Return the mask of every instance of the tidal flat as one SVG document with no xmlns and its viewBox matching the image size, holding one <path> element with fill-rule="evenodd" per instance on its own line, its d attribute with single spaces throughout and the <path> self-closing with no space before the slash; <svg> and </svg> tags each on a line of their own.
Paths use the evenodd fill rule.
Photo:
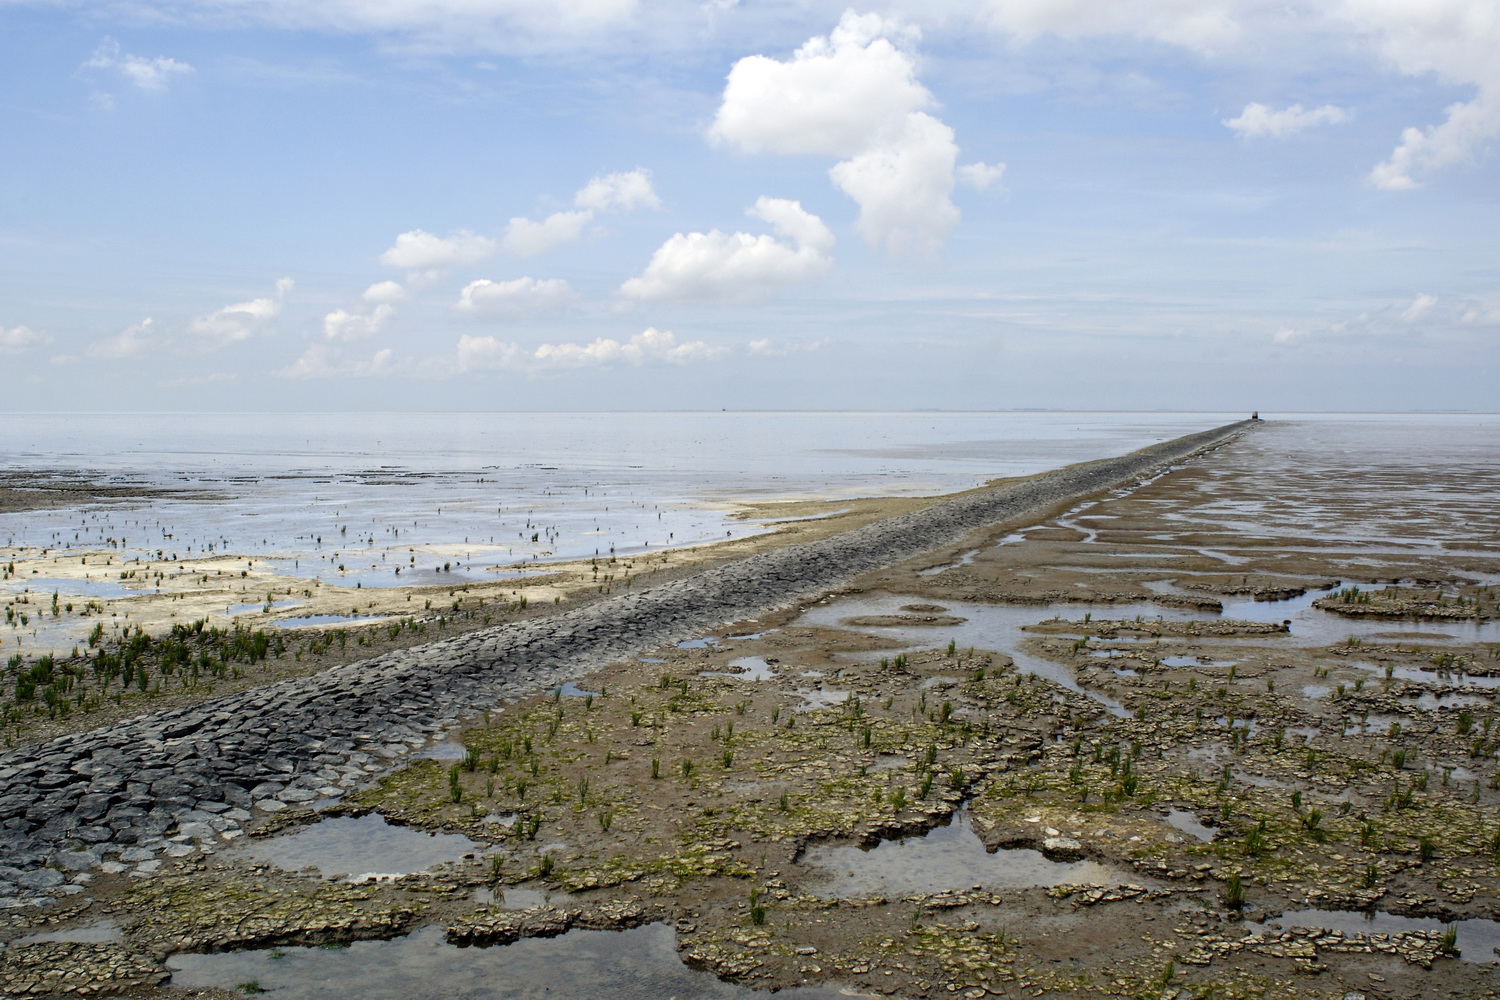
<svg viewBox="0 0 1500 1000">
<path fill-rule="evenodd" d="M 1266 424 L 1143 483 L 1077 501 L 1034 523 L 997 523 L 949 548 L 869 572 L 833 591 L 665 645 L 504 705 L 483 706 L 347 793 L 247 817 L 249 838 L 91 877 L 51 908 L 4 912 L 0 991 L 153 997 L 246 995 L 375 995 L 356 975 L 355 949 L 422 969 L 391 996 L 527 996 L 565 955 L 582 983 L 626 977 L 630 996 L 740 996 L 777 989 L 794 996 L 1211 997 L 1496 997 L 1500 907 L 1500 621 L 1500 467 L 1444 454 L 1443 443 L 1302 424 Z M 358 820 L 419 839 L 423 870 L 344 856 Z"/>
</svg>

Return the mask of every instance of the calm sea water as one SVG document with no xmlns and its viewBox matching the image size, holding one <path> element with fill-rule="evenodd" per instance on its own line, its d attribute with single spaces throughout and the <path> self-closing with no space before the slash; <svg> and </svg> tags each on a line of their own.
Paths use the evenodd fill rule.
<svg viewBox="0 0 1500 1000">
<path fill-rule="evenodd" d="M 732 500 L 940 493 L 1127 451 L 1243 417 L 1228 413 L 671 413 L 608 413 L 12 415 L 0 422 L 0 471 L 55 472 L 64 477 L 183 490 L 181 497 L 90 504 L 81 508 L 0 515 L 0 546 L 90 547 L 123 537 L 128 555 L 239 553 L 274 562 L 297 574 L 377 587 L 491 578 L 537 562 L 651 550 L 736 537 L 764 530 L 763 525 L 734 518 Z"/>
</svg>

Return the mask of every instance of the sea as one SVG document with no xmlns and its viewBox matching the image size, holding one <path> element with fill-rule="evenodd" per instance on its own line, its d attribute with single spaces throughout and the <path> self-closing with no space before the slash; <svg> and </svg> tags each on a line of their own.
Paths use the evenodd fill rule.
<svg viewBox="0 0 1500 1000">
<path fill-rule="evenodd" d="M 594 555 L 642 553 L 740 537 L 767 530 L 766 520 L 736 517 L 740 502 L 937 494 L 1116 454 L 1242 418 L 1242 413 L 971 412 L 723 412 L 495 413 L 188 414 L 12 414 L 0 421 L 0 473 L 167 493 L 93 501 L 74 507 L 0 514 L 0 546 L 7 548 L 111 548 L 126 559 L 245 554 L 305 577 L 347 565 L 339 580 L 348 585 L 389 586 L 485 579 Z M 438 558 L 451 566 L 436 577 Z M 404 553 L 422 553 L 415 567 Z"/>
</svg>

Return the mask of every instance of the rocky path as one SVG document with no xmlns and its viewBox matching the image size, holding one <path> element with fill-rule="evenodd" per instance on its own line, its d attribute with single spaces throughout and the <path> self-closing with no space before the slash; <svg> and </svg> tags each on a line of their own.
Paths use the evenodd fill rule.
<svg viewBox="0 0 1500 1000">
<path fill-rule="evenodd" d="M 460 714 L 515 699 L 607 663 L 836 587 L 858 574 L 957 542 L 971 531 L 1127 483 L 1234 436 L 1250 425 L 1242 421 L 1114 458 L 1062 469 L 1009 486 L 980 491 L 825 539 L 763 553 L 686 578 L 630 592 L 578 609 L 403 650 L 187 708 L 143 716 L 126 724 L 68 736 L 0 755 L 0 906 L 24 906 L 85 889 L 75 878 L 91 869 L 147 875 L 165 858 L 207 851 L 236 837 L 257 815 L 334 796 L 366 781 L 447 726 Z"/>
</svg>

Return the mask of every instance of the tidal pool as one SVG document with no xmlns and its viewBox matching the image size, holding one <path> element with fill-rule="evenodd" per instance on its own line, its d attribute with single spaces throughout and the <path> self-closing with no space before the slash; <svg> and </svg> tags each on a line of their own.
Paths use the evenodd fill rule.
<svg viewBox="0 0 1500 1000">
<path fill-rule="evenodd" d="M 324 1000 L 329 997 L 358 997 L 362 1000 L 413 1000 L 417 998 L 455 998 L 459 1000 L 553 1000 L 560 997 L 608 997 L 617 1000 L 723 1000 L 764 997 L 764 993 L 718 980 L 712 973 L 688 968 L 678 956 L 674 930 L 662 923 L 619 932 L 574 930 L 554 938 L 527 939 L 503 946 L 463 948 L 447 943 L 441 927 L 428 927 L 394 940 L 356 942 L 341 948 L 290 948 L 210 954 L 180 954 L 167 959 L 172 988 L 238 988 L 248 993 L 262 991 L 281 1000 Z M 836 987 L 799 987 L 776 994 L 801 1000 L 833 1000 L 850 996 Z"/>
<path fill-rule="evenodd" d="M 1021 848 L 989 852 L 970 826 L 966 814 L 960 810 L 952 821 L 923 835 L 885 841 L 870 850 L 854 846 L 816 846 L 805 853 L 801 863 L 824 872 L 812 880 L 808 888 L 823 898 L 890 896 L 957 889 L 1045 887 L 1066 883 L 1098 883 L 1111 885 L 1135 880 L 1105 865 L 1093 861 L 1053 862 L 1036 850 Z"/>
<path fill-rule="evenodd" d="M 1279 929 L 1297 926 L 1364 934 L 1390 934 L 1420 930 L 1443 930 L 1447 925 L 1435 919 L 1413 918 L 1377 911 L 1347 911 L 1308 909 L 1287 912 L 1265 921 L 1260 927 Z M 1492 963 L 1500 961 L 1500 921 L 1481 919 L 1456 921 L 1457 945 L 1462 960 L 1475 963 Z"/>
<path fill-rule="evenodd" d="M 241 850 L 246 857 L 294 872 L 311 866 L 327 877 L 346 875 L 354 882 L 373 876 L 395 876 L 419 872 L 488 848 L 467 838 L 456 834 L 433 834 L 387 823 L 384 818 L 374 813 L 359 817 L 330 817 L 294 832 L 249 842 Z"/>
</svg>

